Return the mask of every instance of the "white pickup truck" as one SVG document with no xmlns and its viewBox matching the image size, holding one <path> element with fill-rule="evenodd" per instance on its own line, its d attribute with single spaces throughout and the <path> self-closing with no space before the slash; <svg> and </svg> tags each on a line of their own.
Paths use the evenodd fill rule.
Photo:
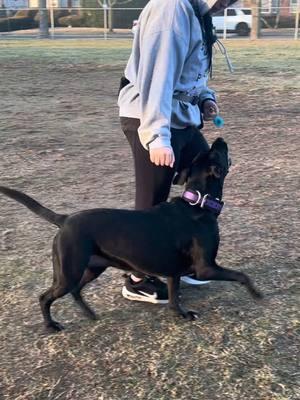
<svg viewBox="0 0 300 400">
<path fill-rule="evenodd" d="M 251 9 L 246 9 L 228 8 L 226 18 L 224 15 L 224 10 L 213 15 L 213 24 L 217 32 L 224 32 L 224 26 L 226 26 L 226 32 L 231 33 L 235 33 L 240 36 L 248 36 L 250 33 L 252 25 L 252 20 Z"/>
</svg>

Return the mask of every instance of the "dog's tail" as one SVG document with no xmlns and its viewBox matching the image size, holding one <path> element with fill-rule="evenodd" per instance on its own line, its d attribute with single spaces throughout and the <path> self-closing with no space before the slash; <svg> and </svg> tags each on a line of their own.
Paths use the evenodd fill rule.
<svg viewBox="0 0 300 400">
<path fill-rule="evenodd" d="M 47 221 L 59 227 L 61 227 L 67 217 L 67 215 L 58 214 L 47 208 L 43 206 L 35 200 L 27 195 L 19 191 L 2 186 L 0 186 L 0 193 L 1 193 L 13 199 L 22 204 L 32 211 L 32 212 L 36 214 Z"/>
</svg>

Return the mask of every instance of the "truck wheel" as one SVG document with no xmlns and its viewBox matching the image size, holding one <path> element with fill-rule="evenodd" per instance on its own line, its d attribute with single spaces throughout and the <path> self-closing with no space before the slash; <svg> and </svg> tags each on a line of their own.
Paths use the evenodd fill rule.
<svg viewBox="0 0 300 400">
<path fill-rule="evenodd" d="M 241 36 L 248 36 L 250 34 L 250 30 L 248 25 L 246 23 L 242 22 L 237 25 L 235 30 L 238 35 Z"/>
</svg>

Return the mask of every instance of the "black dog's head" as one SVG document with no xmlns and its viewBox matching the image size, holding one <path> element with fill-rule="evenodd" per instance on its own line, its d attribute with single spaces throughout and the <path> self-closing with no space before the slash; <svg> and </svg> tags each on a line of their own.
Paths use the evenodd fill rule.
<svg viewBox="0 0 300 400">
<path fill-rule="evenodd" d="M 191 166 L 179 172 L 175 177 L 173 183 L 176 184 L 182 185 L 186 182 L 186 189 L 198 190 L 201 193 L 207 193 L 214 197 L 221 199 L 224 181 L 229 169 L 231 162 L 228 153 L 228 147 L 223 138 L 218 138 L 213 143 L 210 149 L 207 153 L 201 153 L 196 156 L 192 162 Z"/>
</svg>

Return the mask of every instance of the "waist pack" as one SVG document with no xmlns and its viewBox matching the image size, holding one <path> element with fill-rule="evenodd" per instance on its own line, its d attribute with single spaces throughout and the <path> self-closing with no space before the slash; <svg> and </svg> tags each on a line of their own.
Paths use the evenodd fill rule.
<svg viewBox="0 0 300 400">
<path fill-rule="evenodd" d="M 131 82 L 124 76 L 122 76 L 120 80 L 119 90 L 118 91 L 118 96 L 120 92 L 120 91 Z"/>
</svg>

